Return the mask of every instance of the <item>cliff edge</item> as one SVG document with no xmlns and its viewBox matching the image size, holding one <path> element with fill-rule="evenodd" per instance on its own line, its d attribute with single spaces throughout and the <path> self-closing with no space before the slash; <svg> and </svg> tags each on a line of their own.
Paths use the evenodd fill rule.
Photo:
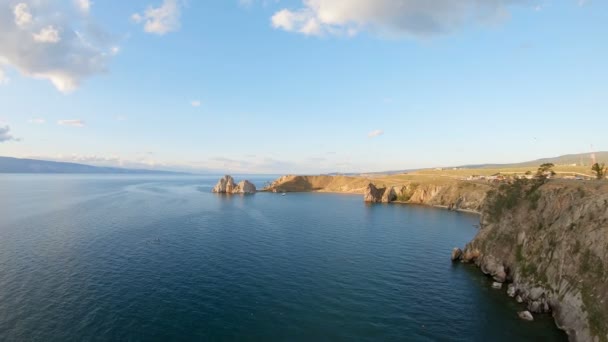
<svg viewBox="0 0 608 342">
<path fill-rule="evenodd" d="M 552 313 L 559 327 L 567 332 L 571 341 L 591 341 L 608 342 L 608 184 L 604 182 L 549 181 L 545 183 L 520 181 L 490 192 L 482 210 L 480 230 L 474 240 L 468 244 L 462 254 L 455 250 L 452 257 L 467 262 L 473 262 L 496 281 L 510 283 L 507 294 L 527 304 L 528 311 L 535 313 Z"/>
</svg>

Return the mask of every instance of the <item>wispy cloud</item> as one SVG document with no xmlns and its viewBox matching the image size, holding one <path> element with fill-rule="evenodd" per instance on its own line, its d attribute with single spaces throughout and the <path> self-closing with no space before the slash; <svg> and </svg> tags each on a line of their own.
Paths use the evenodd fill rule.
<svg viewBox="0 0 608 342">
<path fill-rule="evenodd" d="M 60 120 L 57 122 L 59 125 L 77 127 L 83 127 L 85 126 L 85 122 L 83 120 L 77 119 L 68 119 L 64 120 Z"/>
<path fill-rule="evenodd" d="M 13 136 L 10 132 L 10 128 L 7 124 L 6 126 L 0 126 L 0 143 L 11 141 L 17 141 L 18 139 Z"/>
<path fill-rule="evenodd" d="M 176 31 L 180 28 L 181 3 L 177 0 L 164 0 L 162 4 L 158 7 L 149 7 L 142 13 L 136 13 L 131 16 L 131 19 L 136 23 L 143 23 L 145 32 L 161 35 L 171 32 Z"/>
<path fill-rule="evenodd" d="M 28 120 L 28 123 L 33 124 L 40 125 L 45 123 L 46 122 L 45 119 L 41 118 L 33 118 Z"/>
<path fill-rule="evenodd" d="M 378 130 L 374 130 L 368 133 L 368 137 L 370 138 L 374 138 L 380 136 L 384 134 L 384 131 L 380 129 L 376 129 Z"/>
<path fill-rule="evenodd" d="M 201 105 L 201 101 L 199 100 L 195 100 L 191 101 L 191 106 L 194 107 L 200 107 Z"/>
</svg>

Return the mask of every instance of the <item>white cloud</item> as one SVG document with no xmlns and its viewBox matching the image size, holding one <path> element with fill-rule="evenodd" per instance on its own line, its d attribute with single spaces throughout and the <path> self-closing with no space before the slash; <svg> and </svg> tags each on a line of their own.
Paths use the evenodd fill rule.
<svg viewBox="0 0 608 342">
<path fill-rule="evenodd" d="M 36 42 L 45 43 L 58 43 L 61 39 L 58 30 L 51 25 L 50 24 L 49 26 L 42 28 L 39 33 L 34 33 L 32 34 L 33 38 Z"/>
<path fill-rule="evenodd" d="M 5 142 L 19 140 L 10 134 L 10 128 L 7 124 L 7 126 L 0 126 L 0 143 Z"/>
<path fill-rule="evenodd" d="M 57 1 L 42 1 L 28 0 L 20 3 L 13 7 L 13 11 L 0 10 L 0 66 L 10 66 L 19 71 L 21 75 L 34 78 L 48 80 L 60 91 L 66 93 L 74 90 L 86 79 L 95 75 L 106 72 L 108 62 L 112 57 L 111 49 L 113 45 L 109 36 L 93 22 L 89 16 L 78 16 L 61 2 Z M 8 0 L 0 0 L 0 4 L 5 4 Z"/>
<path fill-rule="evenodd" d="M 131 16 L 132 20 L 137 23 L 144 23 L 144 30 L 145 32 L 163 35 L 169 32 L 177 31 L 180 27 L 181 4 L 180 4 L 179 0 L 164 0 L 162 4 L 158 7 L 149 7 L 142 13 L 136 13 Z"/>
<path fill-rule="evenodd" d="M 77 127 L 83 127 L 85 126 L 85 122 L 83 120 L 77 119 L 69 119 L 65 120 L 60 120 L 57 122 L 59 125 Z"/>
<path fill-rule="evenodd" d="M 384 134 L 384 131 L 379 129 L 375 130 L 374 130 L 368 133 L 368 137 L 370 138 L 374 138 L 380 136 Z"/>
<path fill-rule="evenodd" d="M 123 116 L 116 116 L 115 119 L 117 121 L 126 121 L 127 119 L 127 117 Z"/>
<path fill-rule="evenodd" d="M 467 24 L 474 23 L 489 23 L 503 20 L 509 13 L 508 6 L 514 4 L 523 4 L 534 1 L 530 0 L 414 0 L 303 0 L 303 7 L 295 10 L 283 9 L 275 13 L 271 19 L 272 26 L 276 28 L 291 32 L 296 32 L 307 35 L 323 35 L 327 34 L 346 35 L 353 35 L 364 30 L 370 30 L 377 33 L 383 33 L 403 35 L 426 36 L 450 32 Z"/>
<path fill-rule="evenodd" d="M 201 105 L 201 101 L 199 100 L 195 100 L 191 101 L 191 106 L 195 107 L 199 107 Z"/>
<path fill-rule="evenodd" d="M 45 119 L 41 118 L 33 118 L 27 121 L 29 122 L 27 123 L 39 125 L 41 124 L 44 124 L 46 122 Z"/>
<path fill-rule="evenodd" d="M 15 24 L 19 27 L 24 27 L 31 23 L 32 21 L 32 16 L 30 12 L 29 7 L 26 3 L 19 3 L 13 8 L 14 20 Z"/>
<path fill-rule="evenodd" d="M 93 3 L 89 0 L 74 0 L 74 2 L 76 6 L 82 13 L 87 14 L 90 12 L 91 7 Z"/>
</svg>

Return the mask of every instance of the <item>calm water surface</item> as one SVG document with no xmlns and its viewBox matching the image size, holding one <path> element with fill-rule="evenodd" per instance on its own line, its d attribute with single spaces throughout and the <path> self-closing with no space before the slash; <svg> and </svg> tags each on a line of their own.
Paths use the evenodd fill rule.
<svg viewBox="0 0 608 342">
<path fill-rule="evenodd" d="M 385 205 L 365 206 L 360 196 L 324 194 L 258 194 L 251 196 L 222 196 L 209 193 L 218 177 L 84 176 L 0 175 L 0 340 L 67 341 L 100 340 L 332 340 L 467 341 L 565 341 L 565 335 L 556 329 L 549 316 L 531 323 L 518 320 L 515 312 L 522 309 L 499 291 L 490 289 L 490 281 L 472 267 L 449 262 L 451 247 L 465 245 L 476 233 L 477 216 L 415 206 Z M 258 186 L 268 179 L 250 177 Z"/>
</svg>

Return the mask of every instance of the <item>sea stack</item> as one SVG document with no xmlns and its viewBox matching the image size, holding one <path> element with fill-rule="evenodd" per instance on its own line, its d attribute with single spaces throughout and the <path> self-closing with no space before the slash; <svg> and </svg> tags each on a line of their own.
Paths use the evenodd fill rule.
<svg viewBox="0 0 608 342">
<path fill-rule="evenodd" d="M 382 202 L 383 195 L 386 189 L 384 188 L 378 188 L 371 183 L 369 183 L 365 190 L 364 195 L 364 201 L 370 203 L 378 203 Z"/>
<path fill-rule="evenodd" d="M 255 185 L 247 180 L 242 181 L 235 185 L 234 179 L 230 175 L 226 175 L 220 179 L 216 185 L 212 190 L 213 193 L 230 194 L 253 194 L 257 192 Z"/>
</svg>

